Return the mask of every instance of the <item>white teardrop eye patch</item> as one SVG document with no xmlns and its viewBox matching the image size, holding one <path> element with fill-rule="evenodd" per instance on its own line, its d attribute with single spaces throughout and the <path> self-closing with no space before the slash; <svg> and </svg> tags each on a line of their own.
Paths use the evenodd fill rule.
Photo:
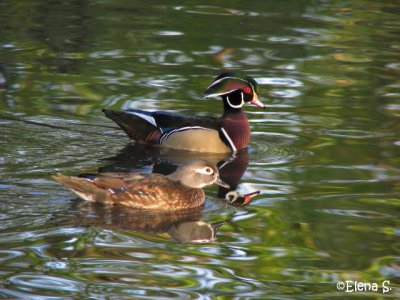
<svg viewBox="0 0 400 300">
<path fill-rule="evenodd" d="M 214 170 L 210 167 L 205 167 L 203 168 L 198 170 L 199 173 L 207 175 L 212 175 L 214 174 Z"/>
</svg>

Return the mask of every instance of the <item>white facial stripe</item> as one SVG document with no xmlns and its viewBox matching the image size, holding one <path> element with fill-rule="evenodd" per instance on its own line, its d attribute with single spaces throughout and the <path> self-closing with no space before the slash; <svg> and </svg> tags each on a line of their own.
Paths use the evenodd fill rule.
<svg viewBox="0 0 400 300">
<path fill-rule="evenodd" d="M 243 81 L 247 83 L 247 80 L 236 77 L 225 77 L 221 78 L 213 82 L 208 88 L 209 89 L 213 86 L 227 79 L 234 79 Z"/>
<path fill-rule="evenodd" d="M 230 91 L 220 93 L 216 93 L 208 95 L 207 95 L 203 98 L 207 98 L 216 97 L 228 94 L 237 90 L 238 89 L 234 89 L 232 90 L 228 90 Z"/>
</svg>

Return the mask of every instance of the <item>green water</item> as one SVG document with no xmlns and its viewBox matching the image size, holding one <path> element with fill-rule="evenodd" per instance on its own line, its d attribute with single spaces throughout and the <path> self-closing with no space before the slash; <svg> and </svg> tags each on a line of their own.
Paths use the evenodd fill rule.
<svg viewBox="0 0 400 300">
<path fill-rule="evenodd" d="M 349 298 L 366 299 L 400 299 L 400 3 L 396 1 L 204 1 L 80 1 L 0 1 L 0 299 L 324 299 Z M 262 111 L 249 105 L 245 108 L 252 130 L 248 167 L 239 185 L 239 192 L 262 191 L 247 207 L 232 207 L 218 199 L 216 188 L 207 188 L 206 206 L 202 212 L 189 218 L 211 224 L 220 223 L 214 239 L 195 244 L 182 240 L 171 230 L 142 230 L 146 226 L 158 224 L 158 218 L 148 220 L 128 211 L 88 205 L 49 178 L 54 171 L 70 174 L 93 172 L 111 165 L 135 166 L 139 171 L 150 172 L 154 157 L 122 152 L 129 139 L 102 115 L 101 108 L 164 110 L 192 114 L 219 115 L 222 109 L 220 101 L 202 99 L 202 93 L 213 77 L 226 70 L 241 70 L 256 78 L 261 85 L 260 98 L 268 108 Z M 380 284 L 379 290 L 348 292 L 337 289 L 337 282 L 346 280 Z M 381 284 L 388 279 L 390 289 L 384 295 Z"/>
</svg>

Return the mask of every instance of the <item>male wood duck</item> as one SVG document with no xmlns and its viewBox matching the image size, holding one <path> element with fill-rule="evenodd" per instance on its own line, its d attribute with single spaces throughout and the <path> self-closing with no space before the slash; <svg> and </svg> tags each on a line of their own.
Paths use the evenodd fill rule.
<svg viewBox="0 0 400 300">
<path fill-rule="evenodd" d="M 235 206 L 241 206 L 248 205 L 253 197 L 260 194 L 260 191 L 256 191 L 249 193 L 243 195 L 239 194 L 239 192 L 235 190 L 232 190 L 227 193 L 226 192 L 225 198 L 227 201 L 229 203 Z"/>
<path fill-rule="evenodd" d="M 128 110 L 120 112 L 102 109 L 106 116 L 115 122 L 126 132 L 129 137 L 137 142 L 182 150 L 216 153 L 225 153 L 234 152 L 247 147 L 250 139 L 250 127 L 242 108 L 247 102 L 262 108 L 265 106 L 259 101 L 257 93 L 257 84 L 254 79 L 238 72 L 228 72 L 217 76 L 204 93 L 205 98 L 222 97 L 224 110 L 223 115 L 219 118 L 199 116 L 192 116 L 159 111 Z"/>
<path fill-rule="evenodd" d="M 205 198 L 203 187 L 213 184 L 230 187 L 220 179 L 217 168 L 203 161 L 193 161 L 180 166 L 175 172 L 167 176 L 159 174 L 154 174 L 145 175 L 137 173 L 124 174 L 118 173 L 105 173 L 93 179 L 66 176 L 59 173 L 51 176 L 54 180 L 67 187 L 79 196 L 85 200 L 98 202 L 106 204 L 124 205 L 140 209 L 164 211 L 171 211 L 194 208 L 201 206 L 204 202 Z"/>
</svg>

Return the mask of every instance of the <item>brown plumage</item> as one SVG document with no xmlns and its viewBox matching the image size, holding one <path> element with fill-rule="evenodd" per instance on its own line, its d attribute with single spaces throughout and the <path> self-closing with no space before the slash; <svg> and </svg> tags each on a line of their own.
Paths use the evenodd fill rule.
<svg viewBox="0 0 400 300">
<path fill-rule="evenodd" d="M 136 173 L 127 174 L 107 173 L 101 174 L 97 177 L 93 179 L 82 178 L 64 175 L 59 173 L 51 176 L 53 179 L 72 190 L 72 191 L 85 200 L 99 202 L 106 204 L 124 205 L 140 209 L 170 211 L 199 207 L 203 204 L 205 197 L 203 187 L 214 183 L 225 187 L 229 186 L 220 180 L 217 168 L 203 161 L 193 161 L 179 167 L 175 172 L 167 176 L 156 174 L 145 175 Z"/>
</svg>

